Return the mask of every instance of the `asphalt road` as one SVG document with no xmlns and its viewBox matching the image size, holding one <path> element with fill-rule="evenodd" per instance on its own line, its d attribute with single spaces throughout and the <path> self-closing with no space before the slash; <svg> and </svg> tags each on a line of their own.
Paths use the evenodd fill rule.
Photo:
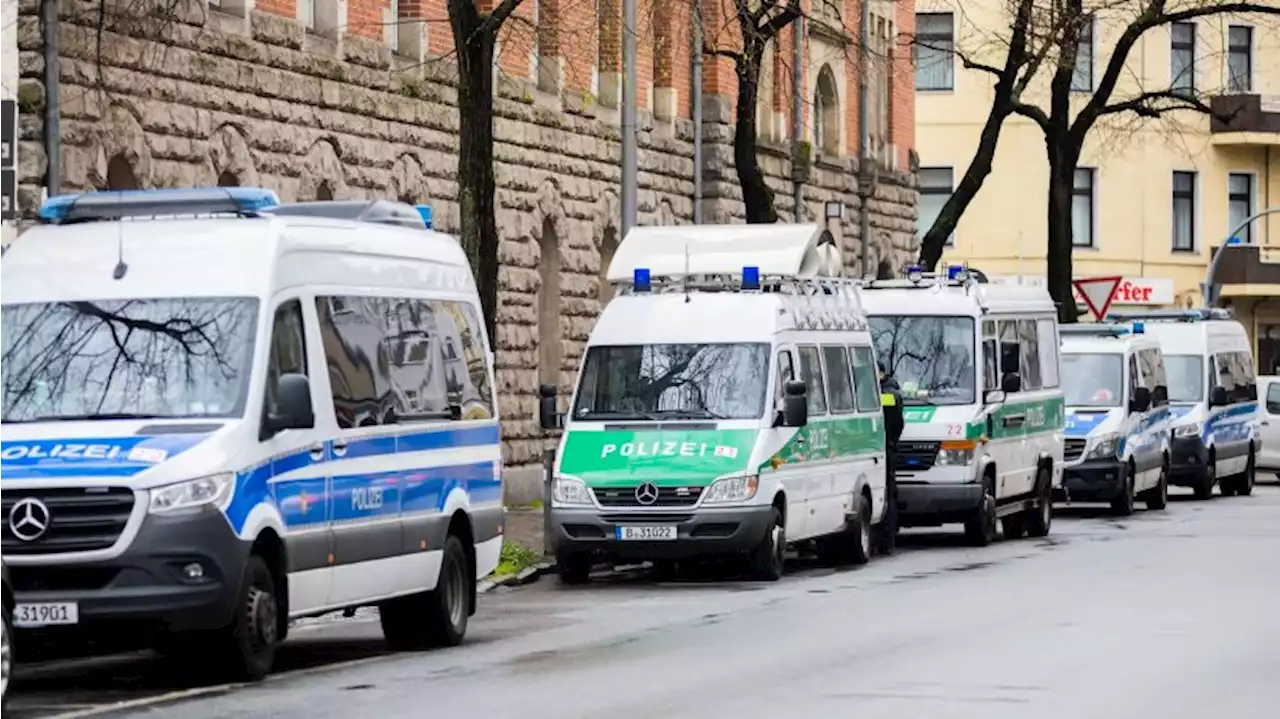
<svg viewBox="0 0 1280 719">
<path fill-rule="evenodd" d="M 965 548 L 954 536 L 912 533 L 905 552 L 854 571 L 806 568 L 776 584 L 657 581 L 630 574 L 584 588 L 561 588 L 550 578 L 524 588 L 486 595 L 464 646 L 448 651 L 388 656 L 381 646 L 377 622 L 367 617 L 315 624 L 295 632 L 281 656 L 284 672 L 251 687 L 208 687 L 146 654 L 21 670 L 6 718 L 163 715 L 167 719 L 320 719 L 361 716 L 599 717 L 877 717 L 1086 719 L 1227 716 L 1237 719 L 1276 717 L 1280 691 L 1280 488 L 1270 484 L 1247 498 L 1216 498 L 1208 502 L 1174 501 L 1167 512 L 1142 512 L 1122 520 L 1074 509 L 1058 515 L 1050 539 L 1001 542 L 984 549 Z"/>
</svg>

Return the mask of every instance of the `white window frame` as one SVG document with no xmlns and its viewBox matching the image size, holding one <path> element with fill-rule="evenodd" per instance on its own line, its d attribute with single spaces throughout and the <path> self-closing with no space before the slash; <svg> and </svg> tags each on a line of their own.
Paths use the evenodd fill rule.
<svg viewBox="0 0 1280 719">
<path fill-rule="evenodd" d="M 952 50 L 948 59 L 951 66 L 946 86 L 930 87 L 921 87 L 919 72 L 919 46 L 916 47 L 914 81 L 915 89 L 919 92 L 940 93 L 955 92 L 957 74 L 955 68 L 955 60 L 954 51 L 956 44 L 956 13 L 948 10 L 936 12 L 916 12 L 916 27 L 919 28 L 919 17 L 924 16 L 949 16 L 951 23 L 950 43 Z M 929 52 L 943 53 L 943 50 L 930 48 Z M 932 40 L 940 42 L 941 36 Z M 917 41 L 919 41 L 919 35 L 917 31 Z"/>
<path fill-rule="evenodd" d="M 1088 24 L 1089 31 L 1088 46 L 1089 50 L 1088 65 L 1089 74 L 1087 86 L 1077 86 L 1076 75 L 1081 66 L 1081 56 L 1080 52 L 1084 47 L 1083 41 L 1077 52 L 1076 61 L 1072 76 L 1070 88 L 1071 92 L 1093 92 L 1096 86 L 1098 34 L 1098 27 L 1097 18 L 1091 15 Z"/>
<path fill-rule="evenodd" d="M 309 30 L 314 30 L 316 26 L 317 4 L 323 0 L 297 0 L 295 6 L 296 10 L 295 14 L 297 19 L 303 26 Z"/>
<path fill-rule="evenodd" d="M 1072 198 L 1071 207 L 1072 217 L 1074 213 L 1075 200 L 1078 195 L 1075 184 L 1075 172 L 1084 171 L 1089 172 L 1090 180 L 1089 194 L 1090 228 L 1089 244 L 1079 244 L 1073 231 L 1072 244 L 1073 249 L 1097 249 L 1098 245 L 1097 236 L 1098 222 L 1099 172 L 1098 167 L 1082 166 L 1077 166 L 1072 178 L 1071 194 Z"/>
<path fill-rule="evenodd" d="M 1178 170 L 1171 171 L 1171 192 L 1170 196 L 1171 206 L 1171 230 L 1170 243 L 1171 251 L 1177 253 L 1196 253 L 1200 244 L 1200 230 L 1199 225 L 1201 216 L 1200 199 L 1201 194 L 1200 181 L 1200 173 L 1196 170 Z M 1192 180 L 1191 213 L 1191 243 L 1189 247 L 1178 247 L 1174 244 L 1176 237 L 1176 207 L 1177 191 L 1175 181 L 1177 174 L 1189 174 Z"/>
<path fill-rule="evenodd" d="M 1245 176 L 1249 178 L 1249 216 L 1258 212 L 1258 173 L 1253 170 L 1230 170 L 1227 175 L 1226 189 L 1227 199 L 1227 224 L 1226 231 L 1231 232 L 1234 228 L 1230 211 L 1231 199 L 1230 180 L 1233 175 Z M 1256 227 L 1252 224 L 1243 231 L 1247 234 L 1241 238 L 1243 244 L 1253 244 L 1253 232 Z"/>
<path fill-rule="evenodd" d="M 933 196 L 944 195 L 948 197 L 955 191 L 955 166 L 927 166 L 918 168 L 920 173 L 927 171 L 947 171 L 949 176 L 949 186 L 945 193 L 931 185 L 929 191 L 926 191 L 925 186 L 921 183 L 920 194 L 922 198 L 926 195 Z M 917 237 L 922 239 L 924 234 L 928 232 L 929 227 L 923 226 L 918 220 Z M 954 230 L 947 238 L 944 247 L 955 247 L 955 235 Z"/>
</svg>

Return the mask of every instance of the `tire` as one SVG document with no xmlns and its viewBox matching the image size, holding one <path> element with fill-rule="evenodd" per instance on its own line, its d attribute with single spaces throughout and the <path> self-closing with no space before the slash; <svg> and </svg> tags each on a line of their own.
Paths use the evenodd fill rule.
<svg viewBox="0 0 1280 719">
<path fill-rule="evenodd" d="M 988 483 L 984 482 L 984 491 L 974 518 L 965 523 L 964 528 L 966 539 L 971 546 L 982 547 L 990 545 L 996 538 L 996 500 L 994 496 L 994 490 Z"/>
<path fill-rule="evenodd" d="M 764 581 L 778 581 L 784 573 L 784 557 L 786 544 L 785 537 L 785 529 L 781 512 L 775 507 L 772 513 L 772 523 L 766 530 L 760 542 L 752 553 L 750 561 L 750 573 L 753 579 Z"/>
<path fill-rule="evenodd" d="M 1144 498 L 1145 503 L 1148 510 L 1163 510 L 1167 508 L 1168 500 L 1169 463 L 1166 457 L 1162 463 L 1161 472 L 1158 481 L 1157 486 L 1148 490 Z"/>
<path fill-rule="evenodd" d="M 896 550 L 896 542 L 899 530 L 899 509 L 897 503 L 896 481 L 891 476 L 889 485 L 886 491 L 886 505 L 881 521 L 872 528 L 873 553 L 883 556 L 892 555 Z"/>
<path fill-rule="evenodd" d="M 1006 516 L 1001 519 L 1002 530 L 1005 538 L 1011 540 L 1015 540 L 1023 538 L 1026 533 L 1026 527 L 1024 515 L 1020 514 Z"/>
<path fill-rule="evenodd" d="M 471 595 L 474 585 L 474 572 L 462 541 L 452 533 L 446 538 L 436 587 L 432 590 L 390 600 L 381 604 L 379 608 L 380 620 L 386 642 L 393 651 L 412 651 L 437 647 L 455 646 L 461 643 L 465 635 L 471 608 Z"/>
<path fill-rule="evenodd" d="M 557 574 L 561 584 L 570 586 L 587 584 L 590 580 L 590 572 L 592 568 L 592 562 L 591 555 L 587 553 L 570 553 L 566 552 L 556 554 Z"/>
<path fill-rule="evenodd" d="M 1205 468 L 1204 474 L 1200 481 L 1194 488 L 1194 497 L 1199 500 L 1207 500 L 1212 498 L 1213 487 L 1216 483 L 1216 457 L 1211 454 Z"/>
<path fill-rule="evenodd" d="M 1241 496 L 1250 496 L 1253 492 L 1256 480 L 1256 470 L 1255 453 L 1251 446 L 1249 453 L 1245 472 L 1237 478 L 1236 485 L 1237 494 Z"/>
<path fill-rule="evenodd" d="M 214 671 L 233 681 L 260 681 L 270 673 L 279 641 L 279 609 L 281 605 L 274 579 L 264 559 L 256 554 L 249 557 L 244 570 L 234 616 L 231 623 L 223 629 L 191 635 L 177 634 L 170 636 L 167 641 L 175 655 L 192 660 L 200 659 L 202 666 L 215 665 Z M 209 663 L 210 655 L 215 659 Z"/>
<path fill-rule="evenodd" d="M 847 558 L 849 563 L 855 565 L 862 565 L 868 563 L 873 553 L 872 524 L 872 507 L 863 494 L 859 493 L 855 496 L 855 506 L 854 519 L 850 520 L 849 525 L 845 531 L 848 548 Z"/>
<path fill-rule="evenodd" d="M 1053 514 L 1053 491 L 1051 470 L 1046 467 L 1040 467 L 1037 478 L 1037 486 L 1039 490 L 1039 504 L 1023 514 L 1028 535 L 1034 538 L 1042 538 L 1048 536 L 1051 530 Z"/>
<path fill-rule="evenodd" d="M 1126 476 L 1123 490 L 1111 503 L 1111 508 L 1113 515 L 1122 517 L 1132 515 L 1134 511 L 1135 495 L 1136 470 L 1133 464 L 1129 463 L 1126 467 Z"/>
<path fill-rule="evenodd" d="M 0 708 L 7 708 L 8 694 L 11 681 L 14 651 L 13 650 L 13 633 L 11 612 L 9 607 L 5 606 L 3 610 L 3 634 L 0 643 Z"/>
</svg>

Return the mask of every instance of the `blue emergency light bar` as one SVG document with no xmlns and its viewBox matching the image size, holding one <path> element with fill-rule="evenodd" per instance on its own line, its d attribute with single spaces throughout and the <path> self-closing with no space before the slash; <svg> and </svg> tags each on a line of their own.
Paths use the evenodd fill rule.
<svg viewBox="0 0 1280 719">
<path fill-rule="evenodd" d="M 421 217 L 427 229 L 433 229 L 432 216 L 432 210 L 429 205 L 421 204 L 414 206 Z"/>
<path fill-rule="evenodd" d="M 747 290 L 757 290 L 761 288 L 760 275 L 759 267 L 753 266 L 744 266 L 742 274 L 742 289 Z"/>
<path fill-rule="evenodd" d="M 651 281 L 650 270 L 647 268 L 635 268 L 633 275 L 633 287 L 635 292 L 649 292 L 651 289 Z"/>
<path fill-rule="evenodd" d="M 131 217 L 218 214 L 233 214 L 252 217 L 280 204 L 276 193 L 269 189 L 250 187 L 199 187 L 121 191 L 103 191 L 54 196 L 42 203 L 39 214 L 43 221 L 54 224 L 94 221 L 115 220 Z"/>
<path fill-rule="evenodd" d="M 1094 324 L 1082 324 L 1062 325 L 1059 329 L 1061 335 L 1066 336 L 1123 337 L 1133 334 L 1144 334 L 1144 325 L 1140 322 L 1136 322 L 1131 325 L 1102 323 Z"/>
<path fill-rule="evenodd" d="M 1112 312 L 1107 314 L 1105 320 L 1113 322 L 1162 321 L 1171 321 L 1192 322 L 1210 320 L 1229 320 L 1234 319 L 1234 315 L 1229 309 L 1221 308 L 1180 309 L 1161 310 Z"/>
</svg>

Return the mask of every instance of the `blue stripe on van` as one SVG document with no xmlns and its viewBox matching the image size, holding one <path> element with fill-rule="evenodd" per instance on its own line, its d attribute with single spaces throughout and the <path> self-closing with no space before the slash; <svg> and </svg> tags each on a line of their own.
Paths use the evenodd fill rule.
<svg viewBox="0 0 1280 719">
<path fill-rule="evenodd" d="M 148 470 L 198 445 L 209 437 L 210 433 L 191 433 L 100 438 L 70 438 L 0 441 L 0 476 L 4 479 L 57 479 L 75 477 L 127 478 Z"/>
</svg>

